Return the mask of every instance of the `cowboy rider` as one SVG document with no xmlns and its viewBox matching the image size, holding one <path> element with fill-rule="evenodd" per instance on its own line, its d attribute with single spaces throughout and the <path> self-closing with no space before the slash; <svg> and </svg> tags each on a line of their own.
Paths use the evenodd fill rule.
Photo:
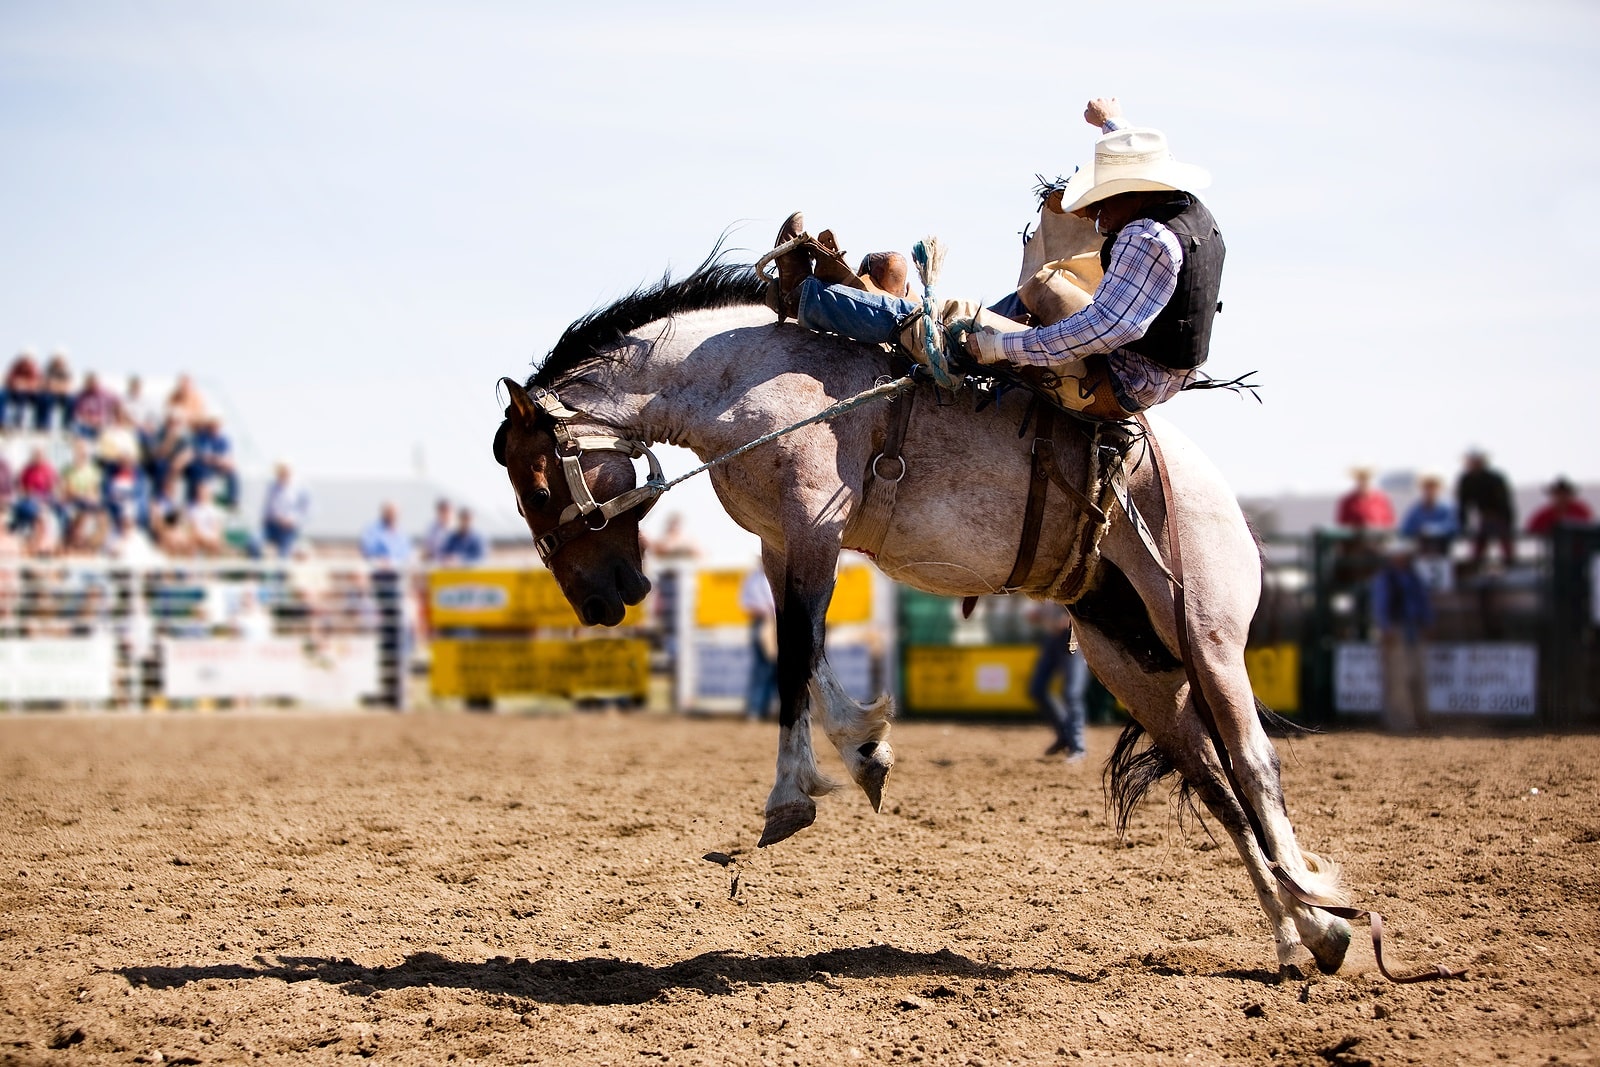
<svg viewBox="0 0 1600 1067">
<path fill-rule="evenodd" d="M 1047 368 L 1063 379 L 1076 379 L 1079 388 L 1058 389 L 1056 395 L 1071 406 L 1074 395 L 1094 415 L 1131 415 L 1170 398 L 1191 382 L 1195 369 L 1207 359 L 1212 320 L 1217 309 L 1224 245 L 1213 216 L 1191 191 L 1210 185 L 1207 171 L 1174 160 L 1161 131 L 1124 125 L 1116 98 L 1096 98 L 1086 105 L 1085 120 L 1101 129 L 1093 165 L 1079 170 L 1065 185 L 1063 210 L 1092 221 L 1105 240 L 1100 257 L 1104 274 L 1086 307 L 1051 325 L 1029 329 L 980 315 L 965 342 L 968 354 L 981 364 L 1009 363 Z M 826 232 L 813 244 L 776 257 L 778 310 L 809 328 L 878 343 L 895 340 L 904 322 L 922 312 L 919 304 L 882 292 L 880 287 L 848 270 Z M 803 234 L 798 211 L 785 222 L 777 244 Z M 1012 297 L 994 308 L 1009 315 L 1026 309 Z"/>
</svg>

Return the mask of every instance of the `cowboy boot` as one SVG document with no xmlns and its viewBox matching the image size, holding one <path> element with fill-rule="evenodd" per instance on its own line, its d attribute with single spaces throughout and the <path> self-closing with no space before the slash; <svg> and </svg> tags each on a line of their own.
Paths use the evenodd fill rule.
<svg viewBox="0 0 1600 1067">
<path fill-rule="evenodd" d="M 831 230 L 824 230 L 814 240 L 815 256 L 814 272 L 818 280 L 828 285 L 841 285 L 864 290 L 869 288 L 860 276 L 850 270 Z"/>
<path fill-rule="evenodd" d="M 801 283 L 812 274 L 812 261 L 808 248 L 813 242 L 806 240 L 789 251 L 777 255 L 773 260 L 778 272 L 778 281 L 767 288 L 766 303 L 778 314 L 780 322 L 786 318 L 797 318 Z M 804 237 L 803 213 L 796 211 L 789 216 L 781 226 L 774 243 L 775 248 L 795 239 Z"/>
</svg>

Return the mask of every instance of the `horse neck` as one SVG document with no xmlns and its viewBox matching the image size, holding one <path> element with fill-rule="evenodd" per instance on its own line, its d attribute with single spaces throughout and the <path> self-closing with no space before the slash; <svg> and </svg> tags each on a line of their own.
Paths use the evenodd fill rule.
<svg viewBox="0 0 1600 1067">
<path fill-rule="evenodd" d="M 771 311 L 755 305 L 685 313 L 635 330 L 639 348 L 616 361 L 604 359 L 560 386 L 557 391 L 565 402 L 606 426 L 626 430 L 648 443 L 682 445 L 698 451 L 727 447 L 717 432 L 717 416 L 727 410 L 731 383 L 773 377 L 778 368 L 766 366 L 774 356 L 763 345 L 726 341 L 729 332 L 750 328 L 756 338 L 774 331 L 760 329 L 772 322 Z"/>
</svg>

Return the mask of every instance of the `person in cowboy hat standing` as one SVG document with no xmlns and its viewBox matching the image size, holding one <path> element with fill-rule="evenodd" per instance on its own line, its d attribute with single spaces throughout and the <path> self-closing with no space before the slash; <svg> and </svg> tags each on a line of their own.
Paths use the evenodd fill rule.
<svg viewBox="0 0 1600 1067">
<path fill-rule="evenodd" d="M 1210 185 L 1206 170 L 1174 160 L 1163 133 L 1150 127 L 1122 126 L 1115 98 L 1090 101 L 1085 120 L 1109 130 L 1097 142 L 1093 165 L 1075 174 L 1065 189 L 1069 212 L 1094 221 L 1105 242 L 1100 253 L 1104 274 L 1087 306 L 1053 325 L 1008 332 L 981 325 L 966 337 L 967 351 L 979 362 L 1044 366 L 1064 377 L 1107 377 L 1118 404 L 1130 415 L 1168 399 L 1185 387 L 1208 355 L 1212 321 L 1216 312 L 1225 247 L 1214 217 L 1192 192 Z"/>
</svg>

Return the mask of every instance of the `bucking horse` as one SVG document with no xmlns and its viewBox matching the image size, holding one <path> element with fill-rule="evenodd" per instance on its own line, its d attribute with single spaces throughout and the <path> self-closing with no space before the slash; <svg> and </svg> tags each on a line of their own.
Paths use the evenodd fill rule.
<svg viewBox="0 0 1600 1067">
<path fill-rule="evenodd" d="M 762 301 L 767 280 L 753 268 L 713 256 L 687 276 L 643 287 L 572 324 L 526 382 L 502 379 L 510 400 L 493 446 L 540 552 L 584 625 L 614 625 L 647 594 L 638 523 L 666 486 L 649 445 L 686 446 L 704 461 L 719 501 L 739 525 L 757 535 L 777 608 L 780 723 L 775 783 L 766 802 L 762 846 L 784 840 L 815 820 L 816 800 L 837 787 L 817 766 L 810 727 L 818 725 L 876 810 L 893 764 L 888 695 L 864 707 L 846 693 L 824 657 L 825 617 L 842 549 L 859 550 L 894 580 L 946 597 L 1016 592 L 1065 604 L 1090 668 L 1133 715 L 1106 769 L 1120 828 L 1143 794 L 1170 774 L 1208 809 L 1236 846 L 1270 927 L 1280 968 L 1297 966 L 1305 949 L 1325 973 L 1340 968 L 1352 936 L 1347 920 L 1369 913 L 1342 906 L 1336 868 L 1301 847 L 1287 815 L 1277 756 L 1245 668 L 1244 650 L 1263 581 L 1260 547 L 1220 472 L 1177 428 L 1154 414 L 1134 425 L 1096 426 L 1057 414 L 1023 389 L 990 390 L 983 404 L 898 370 L 889 350 L 781 323 Z"/>
</svg>

